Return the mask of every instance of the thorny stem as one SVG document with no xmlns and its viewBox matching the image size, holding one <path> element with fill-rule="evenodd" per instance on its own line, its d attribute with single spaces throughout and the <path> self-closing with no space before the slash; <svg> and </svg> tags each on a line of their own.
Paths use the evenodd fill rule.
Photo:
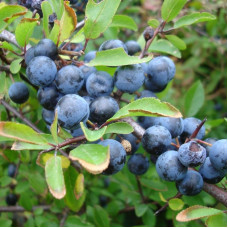
<svg viewBox="0 0 228 228">
<path fill-rule="evenodd" d="M 204 124 L 206 122 L 207 118 L 204 118 L 204 119 L 198 126 L 189 138 L 185 140 L 187 141 L 184 142 L 188 142 L 191 141 L 194 137 L 195 139 L 197 135 L 201 128 Z"/>
</svg>

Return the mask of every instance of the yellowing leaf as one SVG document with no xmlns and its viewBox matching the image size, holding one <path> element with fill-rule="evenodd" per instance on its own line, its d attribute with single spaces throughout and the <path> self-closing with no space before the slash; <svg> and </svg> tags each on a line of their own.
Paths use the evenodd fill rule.
<svg viewBox="0 0 228 228">
<path fill-rule="evenodd" d="M 64 4 L 64 11 L 60 21 L 60 40 L 61 42 L 67 39 L 75 29 L 77 24 L 77 17 L 75 11 L 69 6 L 65 3 Z"/>
<path fill-rule="evenodd" d="M 184 210 L 177 214 L 176 219 L 181 222 L 186 222 L 198 219 L 209 216 L 215 215 L 220 213 L 223 211 L 213 208 L 211 208 L 199 205 L 194 205 L 196 206 L 192 206 Z"/>
<path fill-rule="evenodd" d="M 84 189 L 84 176 L 81 172 L 77 177 L 75 184 L 74 193 L 77 200 L 83 195 Z"/>
<path fill-rule="evenodd" d="M 66 193 L 65 182 L 64 184 L 64 179 L 61 162 L 61 158 L 57 156 L 53 156 L 46 162 L 45 169 L 45 176 L 49 189 L 49 190 L 54 197 L 58 199 L 60 199 L 64 197 Z"/>
</svg>

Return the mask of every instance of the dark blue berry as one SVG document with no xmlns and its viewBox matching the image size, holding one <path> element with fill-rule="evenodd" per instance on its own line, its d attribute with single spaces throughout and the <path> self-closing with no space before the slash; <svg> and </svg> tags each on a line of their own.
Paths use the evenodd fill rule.
<svg viewBox="0 0 228 228">
<path fill-rule="evenodd" d="M 146 157 L 142 154 L 133 154 L 129 159 L 127 165 L 130 172 L 136 175 L 141 175 L 145 173 L 146 173 L 149 168 L 149 161 L 147 157 Z"/>
<path fill-rule="evenodd" d="M 111 49 L 119 48 L 123 48 L 127 54 L 128 52 L 126 45 L 121 41 L 119 40 L 108 40 L 101 44 L 100 48 L 99 46 L 99 51 L 103 51 Z"/>
<path fill-rule="evenodd" d="M 57 102 L 56 109 L 58 113 L 58 122 L 62 127 L 67 129 L 69 130 L 77 128 L 77 127 L 80 122 L 84 122 L 88 120 L 89 114 L 89 106 L 87 102 L 81 97 L 77 95 L 73 94 L 69 94 L 64 96 Z"/>
<path fill-rule="evenodd" d="M 205 145 L 207 144 L 202 144 L 202 146 L 206 149 L 207 157 L 209 156 L 210 151 L 212 147 L 213 146 Z M 206 142 L 213 145 L 217 140 L 218 139 L 212 138 L 208 138 L 204 140 Z"/>
<path fill-rule="evenodd" d="M 87 54 L 85 54 L 84 58 L 84 62 L 89 62 L 95 58 L 96 56 L 96 51 L 92 51 L 88 52 Z"/>
<path fill-rule="evenodd" d="M 25 58 L 25 62 L 28 67 L 29 62 L 35 57 L 34 53 L 35 49 L 35 46 L 30 48 L 26 51 Z"/>
<path fill-rule="evenodd" d="M 193 117 L 188 118 L 184 119 L 184 129 L 182 133 L 180 138 L 183 143 L 186 139 L 187 138 L 189 138 L 196 129 L 201 122 L 202 121 L 198 119 Z M 202 126 L 197 135 L 196 138 L 201 139 L 205 136 L 205 126 Z"/>
<path fill-rule="evenodd" d="M 185 176 L 187 172 L 187 167 L 183 166 L 181 162 L 179 161 L 178 156 L 178 152 L 173 150 L 171 150 L 164 153 L 159 156 L 156 162 L 156 170 L 159 176 L 163 179 L 167 181 L 178 181 L 182 180 Z"/>
<path fill-rule="evenodd" d="M 113 78 L 107 73 L 103 71 L 100 71 L 90 74 L 86 82 L 86 89 L 89 95 L 93 97 L 105 96 L 110 95 L 113 89 L 114 85 Z"/>
<path fill-rule="evenodd" d="M 226 173 L 227 171 L 227 139 L 222 139 L 217 141 L 213 144 L 213 145 L 210 151 L 209 156 L 211 162 L 214 168 L 222 172 Z"/>
<path fill-rule="evenodd" d="M 35 46 L 34 55 L 37 56 L 45 56 L 51 58 L 51 59 L 55 60 L 58 54 L 58 51 L 57 47 L 53 41 L 49 39 L 43 39 L 41 40 L 40 40 L 38 44 Z"/>
<path fill-rule="evenodd" d="M 7 205 L 11 206 L 15 206 L 17 202 L 17 196 L 15 194 L 9 193 L 6 197 L 6 201 Z"/>
<path fill-rule="evenodd" d="M 199 172 L 203 178 L 204 181 L 211 184 L 216 184 L 218 183 L 224 178 L 225 174 L 226 173 L 221 172 L 213 167 L 213 165 L 212 165 L 209 157 L 207 157 L 203 165 L 200 167 Z"/>
<path fill-rule="evenodd" d="M 107 175 L 111 175 L 115 174 L 121 170 L 124 166 L 126 159 L 126 152 L 123 147 L 118 141 L 111 139 L 106 139 L 106 140 L 99 142 L 99 144 L 105 146 L 109 146 L 110 150 L 110 161 L 109 165 L 107 169 L 103 171 L 103 174 Z"/>
<path fill-rule="evenodd" d="M 145 132 L 142 138 L 142 145 L 145 150 L 149 153 L 152 154 L 159 155 L 166 151 L 168 147 L 171 143 L 172 137 L 171 139 L 171 135 L 167 128 L 166 128 L 162 126 L 154 125 L 156 126 L 149 127 Z"/>
<path fill-rule="evenodd" d="M 171 59 L 167 57 L 163 56 L 159 56 L 151 60 L 148 65 L 148 72 L 147 77 L 145 81 L 145 85 L 147 89 L 152 91 L 153 92 L 161 92 L 167 85 L 170 80 L 172 80 L 175 74 L 176 70 L 175 65 Z"/>
<path fill-rule="evenodd" d="M 51 125 L 53 123 L 55 114 L 54 111 L 51 111 L 43 108 L 42 111 L 42 117 L 45 122 L 47 125 Z"/>
<path fill-rule="evenodd" d="M 16 166 L 14 164 L 10 164 L 8 167 L 8 176 L 13 177 L 15 176 L 16 170 Z"/>
<path fill-rule="evenodd" d="M 49 57 L 43 56 L 37 56 L 39 57 L 35 57 L 30 61 L 28 66 L 26 70 L 26 73 L 31 83 L 37 86 L 46 86 L 51 84 L 54 80 L 56 76 L 57 70 L 55 63 Z"/>
<path fill-rule="evenodd" d="M 125 44 L 127 48 L 128 52 L 128 54 L 132 56 L 137 53 L 141 51 L 141 48 L 139 44 L 137 44 L 139 43 L 133 40 L 129 40 L 131 41 L 127 41 Z"/>
<path fill-rule="evenodd" d="M 143 85 L 145 78 L 144 73 L 141 66 L 138 64 L 134 65 L 130 65 L 118 67 L 116 71 L 114 76 L 115 86 L 120 90 L 123 92 L 132 93 L 136 91 Z"/>
<path fill-rule="evenodd" d="M 50 110 L 54 110 L 56 105 L 58 101 L 63 95 L 59 93 L 55 85 L 56 84 L 52 84 L 46 87 L 40 87 L 37 94 L 38 99 L 41 105 L 46 109 Z"/>
<path fill-rule="evenodd" d="M 95 99 L 95 100 L 91 102 L 90 107 L 90 116 L 91 120 L 100 124 L 104 123 L 107 120 L 113 116 L 119 109 L 118 102 L 117 104 L 116 100 L 111 97 L 107 96 L 102 96 Z"/>
<path fill-rule="evenodd" d="M 22 82 L 16 82 L 14 83 L 10 86 L 8 93 L 10 98 L 13 102 L 14 102 L 18 104 L 21 104 L 27 101 L 29 97 L 29 91 L 27 85 Z"/>
<path fill-rule="evenodd" d="M 58 91 L 64 94 L 74 94 L 78 92 L 82 87 L 84 82 L 84 76 L 81 70 L 77 67 L 73 65 L 69 65 L 62 68 L 58 72 L 55 81 Z"/>
<path fill-rule="evenodd" d="M 183 180 L 180 181 L 176 183 L 177 188 L 178 190 L 181 194 L 191 196 L 196 195 L 201 192 L 201 191 L 203 187 L 203 179 L 201 175 L 197 171 L 189 170 L 188 170 L 186 175 Z"/>
<path fill-rule="evenodd" d="M 191 141 L 187 143 L 181 145 L 178 151 L 178 156 L 181 163 L 185 166 L 189 166 L 194 167 L 203 164 L 206 158 L 206 149 L 196 142 L 195 141 Z"/>
</svg>

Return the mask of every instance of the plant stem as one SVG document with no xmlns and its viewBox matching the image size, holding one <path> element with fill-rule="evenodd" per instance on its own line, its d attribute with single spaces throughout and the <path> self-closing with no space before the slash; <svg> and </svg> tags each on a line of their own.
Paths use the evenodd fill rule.
<svg viewBox="0 0 228 228">
<path fill-rule="evenodd" d="M 145 197 L 144 197 L 142 188 L 141 183 L 139 178 L 140 177 L 136 175 L 136 177 L 135 175 L 138 187 L 139 192 L 143 203 L 145 202 Z"/>
<path fill-rule="evenodd" d="M 42 133 L 42 131 L 37 128 L 33 123 L 20 113 L 14 108 L 5 101 L 6 100 L 0 99 L 0 104 L 2 104 L 5 108 L 11 112 L 17 117 L 19 118 L 34 130 L 39 133 Z"/>
<path fill-rule="evenodd" d="M 0 212 L 23 212 L 27 211 L 27 210 L 20 206 L 1 206 L 0 208 Z M 34 206 L 32 209 L 32 211 L 36 211 L 35 210 L 40 208 L 44 210 L 50 210 L 51 206 L 49 205 L 40 205 L 38 206 Z"/>
</svg>

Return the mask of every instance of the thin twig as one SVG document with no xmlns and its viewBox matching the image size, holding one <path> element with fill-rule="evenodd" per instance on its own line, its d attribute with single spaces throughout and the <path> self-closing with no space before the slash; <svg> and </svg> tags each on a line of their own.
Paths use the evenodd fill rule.
<svg viewBox="0 0 228 228">
<path fill-rule="evenodd" d="M 68 207 L 67 209 L 66 207 L 65 210 L 63 212 L 63 216 L 60 222 L 60 225 L 58 226 L 63 227 L 67 218 L 69 211 Z"/>
<path fill-rule="evenodd" d="M 138 187 L 138 188 L 141 198 L 141 199 L 144 204 L 145 200 L 145 197 L 144 197 L 142 188 L 141 183 L 139 178 L 140 177 L 136 175 L 136 177 L 135 175 L 136 179 Z"/>
<path fill-rule="evenodd" d="M 41 133 L 43 132 L 39 130 L 33 123 L 20 113 L 14 108 L 5 101 L 6 100 L 0 99 L 0 104 L 1 104 L 7 109 L 15 115 L 15 116 L 19 118 L 34 130 L 39 133 Z"/>
<path fill-rule="evenodd" d="M 167 203 L 154 213 L 154 215 L 157 215 L 163 211 L 168 207 L 169 203 L 167 201 Z M 179 191 L 175 196 L 168 199 L 166 200 L 169 201 L 171 199 L 177 198 L 181 198 L 182 196 L 182 195 Z"/>
</svg>

